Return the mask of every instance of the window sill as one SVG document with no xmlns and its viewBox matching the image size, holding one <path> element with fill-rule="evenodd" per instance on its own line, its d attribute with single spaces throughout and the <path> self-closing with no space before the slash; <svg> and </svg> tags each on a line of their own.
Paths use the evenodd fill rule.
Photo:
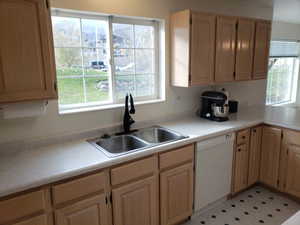
<svg viewBox="0 0 300 225">
<path fill-rule="evenodd" d="M 62 115 L 79 113 L 86 112 L 98 111 L 114 109 L 120 108 L 124 108 L 124 104 L 109 104 L 111 105 L 107 105 L 93 106 L 80 108 L 68 109 L 59 109 L 59 114 Z M 142 105 L 160 103 L 165 102 L 165 99 L 155 99 L 157 100 L 152 100 L 136 102 L 135 105 Z"/>
</svg>

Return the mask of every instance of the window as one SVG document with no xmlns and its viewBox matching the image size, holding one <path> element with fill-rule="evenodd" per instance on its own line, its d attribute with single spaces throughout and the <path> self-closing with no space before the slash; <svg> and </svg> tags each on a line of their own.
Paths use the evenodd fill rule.
<svg viewBox="0 0 300 225">
<path fill-rule="evenodd" d="M 272 41 L 271 44 L 269 64 L 269 69 L 267 87 L 267 93 L 266 104 L 269 105 L 282 104 L 291 103 L 295 102 L 296 98 L 297 87 L 299 70 L 299 42 L 277 41 Z"/>
<path fill-rule="evenodd" d="M 104 105 L 118 104 L 123 102 L 124 98 L 127 93 L 132 93 L 136 101 L 156 100 L 161 98 L 160 88 L 159 65 L 159 25 L 158 21 L 139 19 L 135 19 L 68 12 L 55 9 L 52 14 L 52 18 L 57 75 L 60 111 Z"/>
</svg>

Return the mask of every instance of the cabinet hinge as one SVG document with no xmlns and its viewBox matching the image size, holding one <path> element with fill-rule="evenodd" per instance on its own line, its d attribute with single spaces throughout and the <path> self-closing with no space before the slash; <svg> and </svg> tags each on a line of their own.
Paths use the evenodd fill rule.
<svg viewBox="0 0 300 225">
<path fill-rule="evenodd" d="M 49 0 L 45 0 L 46 2 L 46 6 L 48 10 L 50 7 Z"/>
<path fill-rule="evenodd" d="M 111 205 L 113 201 L 112 194 L 112 192 L 110 195 L 110 200 L 109 198 Z"/>
<path fill-rule="evenodd" d="M 55 80 L 54 85 L 54 90 L 57 91 L 57 82 Z"/>
</svg>

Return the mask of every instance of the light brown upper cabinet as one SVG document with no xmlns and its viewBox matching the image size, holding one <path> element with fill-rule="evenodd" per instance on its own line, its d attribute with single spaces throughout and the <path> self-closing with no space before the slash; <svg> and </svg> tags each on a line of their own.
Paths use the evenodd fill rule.
<svg viewBox="0 0 300 225">
<path fill-rule="evenodd" d="M 234 80 L 235 72 L 235 59 L 236 37 L 236 31 L 237 19 L 234 17 L 222 17 L 217 18 L 216 46 L 216 50 L 215 73 L 215 81 L 219 83 L 220 82 L 229 82 Z"/>
<path fill-rule="evenodd" d="M 264 79 L 267 77 L 268 71 L 269 52 L 270 44 L 271 24 L 269 21 L 257 21 L 256 24 L 255 45 L 254 57 L 253 70 L 253 79 Z"/>
<path fill-rule="evenodd" d="M 248 18 L 224 16 L 207 13 L 202 13 L 188 10 L 184 10 L 171 15 L 171 62 L 172 86 L 185 87 L 237 81 L 241 81 L 266 78 L 268 69 L 268 62 L 271 24 L 270 21 L 252 19 Z"/>
<path fill-rule="evenodd" d="M 1 31 L 0 40 L 0 103 L 18 102 L 19 101 L 57 98 L 55 83 L 55 72 L 53 46 L 51 27 L 50 10 L 47 0 L 0 0 L 0 27 Z"/>
<path fill-rule="evenodd" d="M 277 188 L 278 188 L 279 182 L 279 165 L 281 145 L 281 133 L 282 133 L 281 129 L 273 127 L 265 126 L 263 128 L 262 143 L 262 147 L 260 175 L 260 181 L 265 184 L 272 187 Z"/>
<path fill-rule="evenodd" d="M 215 50 L 215 32 L 216 16 L 211 14 L 193 12 L 189 10 L 185 10 L 174 14 L 171 17 L 171 29 L 172 73 L 172 85 L 177 86 L 186 87 L 195 85 L 210 84 L 214 82 L 214 72 Z"/>
<path fill-rule="evenodd" d="M 253 59 L 253 55 L 255 28 L 255 21 L 250 19 L 240 19 L 238 20 L 237 31 L 237 43 L 236 54 L 235 75 L 235 80 L 241 81 L 244 80 L 251 80 L 252 76 Z"/>
</svg>

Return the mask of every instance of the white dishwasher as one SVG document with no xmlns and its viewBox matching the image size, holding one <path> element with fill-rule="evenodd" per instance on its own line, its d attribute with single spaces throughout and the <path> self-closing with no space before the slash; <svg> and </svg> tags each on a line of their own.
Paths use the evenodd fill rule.
<svg viewBox="0 0 300 225">
<path fill-rule="evenodd" d="M 215 202 L 230 194 L 231 190 L 232 165 L 233 157 L 233 152 L 235 136 L 233 133 L 225 135 L 210 139 L 197 143 L 196 158 L 195 186 L 195 205 L 194 210 L 195 212 L 202 209 L 210 204 Z"/>
</svg>

